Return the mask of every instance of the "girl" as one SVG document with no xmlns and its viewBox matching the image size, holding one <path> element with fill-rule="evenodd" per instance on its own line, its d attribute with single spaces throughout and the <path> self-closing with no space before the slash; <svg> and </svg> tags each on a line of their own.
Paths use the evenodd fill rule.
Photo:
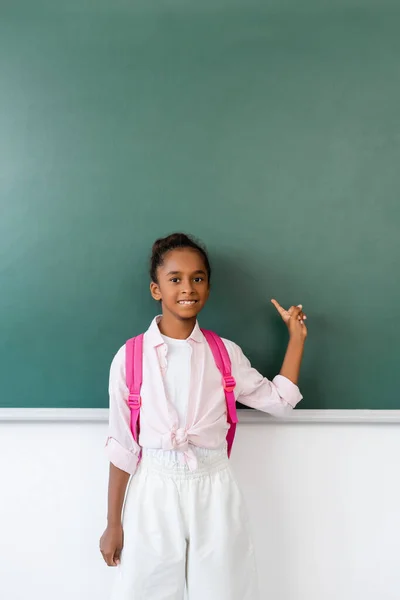
<svg viewBox="0 0 400 600">
<path fill-rule="evenodd" d="M 110 424 L 106 447 L 110 463 L 108 502 L 108 525 L 100 541 L 100 550 L 107 564 L 118 568 L 112 600 L 182 600 L 186 586 L 189 600 L 258 600 L 255 559 L 242 497 L 228 462 L 226 437 L 229 427 L 224 388 L 212 351 L 196 320 L 208 299 L 210 291 L 211 268 L 205 248 L 183 233 L 155 241 L 151 258 L 150 289 L 153 298 L 161 303 L 162 315 L 155 318 L 144 336 L 140 418 L 140 431 L 137 443 L 131 429 L 125 362 L 125 345 L 120 349 L 112 362 L 110 374 Z M 289 329 L 290 339 L 280 374 L 271 382 L 253 369 L 239 347 L 229 340 L 222 340 L 230 359 L 236 399 L 248 406 L 279 416 L 291 411 L 302 398 L 297 383 L 307 331 L 301 305 L 285 310 L 275 301 L 271 300 Z M 130 481 L 122 517 L 122 507 L 130 475 Z"/>
</svg>

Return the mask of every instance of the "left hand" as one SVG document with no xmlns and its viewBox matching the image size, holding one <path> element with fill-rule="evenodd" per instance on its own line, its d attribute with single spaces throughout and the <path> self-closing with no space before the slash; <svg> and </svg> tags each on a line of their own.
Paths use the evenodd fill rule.
<svg viewBox="0 0 400 600">
<path fill-rule="evenodd" d="M 305 323 L 307 317 L 303 312 L 303 305 L 294 306 L 290 306 L 289 310 L 285 310 L 274 298 L 271 301 L 276 308 L 283 320 L 286 324 L 288 328 L 290 336 L 297 337 L 303 340 L 305 340 L 307 336 L 307 329 Z"/>
</svg>

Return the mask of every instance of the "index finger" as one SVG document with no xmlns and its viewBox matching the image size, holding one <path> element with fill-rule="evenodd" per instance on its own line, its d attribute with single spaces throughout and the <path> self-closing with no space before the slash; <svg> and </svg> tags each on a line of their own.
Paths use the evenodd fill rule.
<svg viewBox="0 0 400 600">
<path fill-rule="evenodd" d="M 271 299 L 271 303 L 273 303 L 273 304 L 280 314 L 282 315 L 288 312 L 274 299 Z"/>
</svg>

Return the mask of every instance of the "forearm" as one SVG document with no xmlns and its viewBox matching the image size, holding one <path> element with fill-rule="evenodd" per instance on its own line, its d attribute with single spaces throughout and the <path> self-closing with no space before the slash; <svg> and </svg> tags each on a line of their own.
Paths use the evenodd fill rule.
<svg viewBox="0 0 400 600">
<path fill-rule="evenodd" d="M 108 516 L 107 514 L 108 525 L 117 525 L 121 523 L 122 510 L 126 489 L 130 476 L 128 473 L 118 468 L 110 462 L 108 494 Z"/>
<path fill-rule="evenodd" d="M 288 379 L 297 385 L 299 378 L 301 364 L 304 350 L 305 339 L 296 336 L 292 336 L 289 341 L 285 357 L 281 369 L 280 374 Z"/>
</svg>

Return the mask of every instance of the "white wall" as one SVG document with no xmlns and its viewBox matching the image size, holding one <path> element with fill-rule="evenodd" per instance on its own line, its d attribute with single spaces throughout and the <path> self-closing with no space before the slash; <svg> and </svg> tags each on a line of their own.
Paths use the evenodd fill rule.
<svg viewBox="0 0 400 600">
<path fill-rule="evenodd" d="M 366 424 L 327 423 L 279 423 L 241 424 L 232 460 L 248 504 L 258 556 L 262 600 L 398 600 L 400 596 L 400 484 L 399 480 L 400 424 Z M 114 571 L 103 564 L 98 548 L 98 541 L 105 524 L 107 473 L 108 467 L 102 451 L 106 432 L 106 422 L 5 422 L 0 420 L 0 597 L 5 600 L 72 600 L 107 600 Z"/>
</svg>

